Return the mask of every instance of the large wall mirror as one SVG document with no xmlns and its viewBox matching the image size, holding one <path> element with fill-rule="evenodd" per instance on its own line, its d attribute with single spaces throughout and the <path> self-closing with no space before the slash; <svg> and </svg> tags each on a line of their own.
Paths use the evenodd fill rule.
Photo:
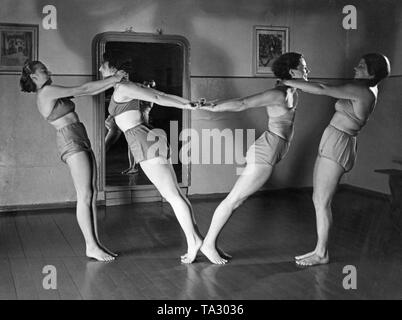
<svg viewBox="0 0 402 320">
<path fill-rule="evenodd" d="M 93 42 L 93 69 L 97 79 L 101 79 L 101 75 L 98 71 L 105 51 L 114 52 L 120 56 L 124 55 L 125 59 L 130 62 L 129 76 L 131 81 L 144 84 L 164 92 L 190 98 L 189 53 L 188 41 L 180 36 L 160 35 L 129 32 L 106 32 L 96 36 Z M 95 115 L 95 136 L 94 147 L 98 160 L 99 191 L 105 195 L 106 204 L 117 204 L 141 201 L 141 198 L 150 200 L 157 200 L 157 192 L 129 151 L 124 135 L 113 127 L 113 120 L 109 118 L 108 107 L 114 89 L 110 89 L 96 98 Z M 140 100 L 141 109 L 145 120 L 153 127 L 163 129 L 166 133 L 173 152 L 173 165 L 180 187 L 188 187 L 190 179 L 190 167 L 180 162 L 179 151 L 185 141 L 180 141 L 178 138 L 182 130 L 190 127 L 190 113 L 179 109 L 155 105 Z M 170 132 L 172 128 L 177 128 L 179 132 Z"/>
</svg>

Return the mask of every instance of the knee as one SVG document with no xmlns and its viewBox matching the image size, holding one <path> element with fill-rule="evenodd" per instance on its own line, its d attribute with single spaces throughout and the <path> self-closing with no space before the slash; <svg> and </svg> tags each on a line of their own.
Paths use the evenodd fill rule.
<svg viewBox="0 0 402 320">
<path fill-rule="evenodd" d="M 313 193 L 313 201 L 315 208 L 319 210 L 322 209 L 326 209 L 330 208 L 331 204 L 331 199 L 327 196 L 317 193 Z"/>
<path fill-rule="evenodd" d="M 225 205 L 229 207 L 231 210 L 235 210 L 242 205 L 247 198 L 247 197 L 242 198 L 236 197 L 227 197 L 224 201 Z"/>
<path fill-rule="evenodd" d="M 77 192 L 77 202 L 82 203 L 89 206 L 91 205 L 94 193 L 92 189 L 90 188 L 80 191 Z"/>
<path fill-rule="evenodd" d="M 168 191 L 170 192 L 167 192 L 161 193 L 161 195 L 167 202 L 171 204 L 175 204 L 181 202 L 185 202 L 184 200 L 178 192 Z"/>
</svg>

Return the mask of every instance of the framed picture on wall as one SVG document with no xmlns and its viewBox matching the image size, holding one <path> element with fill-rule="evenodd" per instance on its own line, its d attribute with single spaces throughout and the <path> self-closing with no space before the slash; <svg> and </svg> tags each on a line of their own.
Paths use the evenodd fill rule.
<svg viewBox="0 0 402 320">
<path fill-rule="evenodd" d="M 37 60 L 38 56 L 38 25 L 16 24 L 8 24 L 0 23 L 0 73 L 20 73 L 26 59 L 27 60 Z"/>
<path fill-rule="evenodd" d="M 289 50 L 289 27 L 258 26 L 254 26 L 253 66 L 255 75 L 272 75 L 272 65 L 276 58 Z"/>
</svg>

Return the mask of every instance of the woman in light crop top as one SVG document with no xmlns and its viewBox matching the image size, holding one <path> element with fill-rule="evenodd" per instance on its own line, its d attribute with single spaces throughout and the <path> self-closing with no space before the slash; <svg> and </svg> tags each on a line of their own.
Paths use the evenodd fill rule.
<svg viewBox="0 0 402 320">
<path fill-rule="evenodd" d="M 312 94 L 325 95 L 339 99 L 334 106 L 336 111 L 322 136 L 314 169 L 313 184 L 314 188 L 313 199 L 316 214 L 317 232 L 318 239 L 315 250 L 304 255 L 295 257 L 297 265 L 310 266 L 329 263 L 328 242 L 332 221 L 331 202 L 342 175 L 352 169 L 356 159 L 357 145 L 356 136 L 365 124 L 373 111 L 376 104 L 378 92 L 377 84 L 390 74 L 390 63 L 386 57 L 377 53 L 371 53 L 363 56 L 355 69 L 354 81 L 343 85 L 334 86 L 318 83 L 301 82 L 296 80 L 289 80 L 283 81 L 284 84 Z"/>
<path fill-rule="evenodd" d="M 20 81 L 21 91 L 36 93 L 36 101 L 39 112 L 57 131 L 57 141 L 60 157 L 69 167 L 77 194 L 77 206 L 76 211 L 78 223 L 85 239 L 87 256 L 100 261 L 110 261 L 114 259 L 115 255 L 104 247 L 100 242 L 98 236 L 96 209 L 96 163 L 84 125 L 80 122 L 78 116 L 75 112 L 75 105 L 70 98 L 88 95 L 94 95 L 110 88 L 121 80 L 127 74 L 121 70 L 106 80 L 89 82 L 75 87 L 63 87 L 52 84 L 51 74 L 43 63 L 39 61 L 30 61 L 24 65 Z"/>
<path fill-rule="evenodd" d="M 125 136 L 129 147 L 135 159 L 140 165 L 145 174 L 172 207 L 187 240 L 187 253 L 180 258 L 183 263 L 192 263 L 195 259 L 202 242 L 194 217 L 190 203 L 180 189 L 170 159 L 169 148 L 165 134 L 160 130 L 154 130 L 145 123 L 141 114 L 139 100 L 151 102 L 163 106 L 185 109 L 194 109 L 190 101 L 181 97 L 164 93 L 140 84 L 127 81 L 115 85 L 114 90 L 108 110 L 115 120 L 116 124 Z M 123 58 L 106 52 L 99 70 L 105 79 L 112 75 L 119 69 L 124 68 L 125 62 Z"/>
<path fill-rule="evenodd" d="M 237 112 L 259 107 L 265 108 L 268 116 L 267 130 L 257 139 L 247 152 L 246 159 L 247 163 L 246 167 L 229 194 L 219 205 L 215 211 L 207 234 L 202 245 L 201 250 L 213 264 L 226 264 L 230 256 L 220 249 L 217 245 L 218 238 L 223 228 L 235 210 L 251 195 L 261 188 L 271 175 L 275 166 L 287 154 L 294 132 L 294 122 L 298 96 L 295 89 L 277 84 L 274 88 L 243 98 L 214 102 L 208 102 L 201 109 L 217 112 L 231 111 Z M 290 52 L 282 55 L 275 61 L 272 68 L 276 77 L 280 79 L 289 79 L 293 78 L 307 80 L 308 71 L 305 60 L 300 53 Z"/>
</svg>

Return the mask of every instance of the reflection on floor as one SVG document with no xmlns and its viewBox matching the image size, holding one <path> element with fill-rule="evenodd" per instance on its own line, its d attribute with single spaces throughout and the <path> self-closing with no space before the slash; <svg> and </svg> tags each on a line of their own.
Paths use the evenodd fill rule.
<svg viewBox="0 0 402 320">
<path fill-rule="evenodd" d="M 250 199 L 236 212 L 221 236 L 221 246 L 235 257 L 228 265 L 220 266 L 211 265 L 202 255 L 193 265 L 181 265 L 179 257 L 185 250 L 185 238 L 168 204 L 150 203 L 103 208 L 100 213 L 101 233 L 103 241 L 108 247 L 119 252 L 121 256 L 114 262 L 106 264 L 90 261 L 84 256 L 84 242 L 75 219 L 74 210 L 56 210 L 30 214 L 6 215 L 0 217 L 0 299 L 349 299 L 402 299 L 402 264 L 401 235 L 388 217 L 389 206 L 386 200 L 361 195 L 345 190 L 338 192 L 335 198 L 333 209 L 335 226 L 330 249 L 332 264 L 306 269 L 296 268 L 292 256 L 304 253 L 313 248 L 315 243 L 315 219 L 309 191 L 296 190 L 284 192 L 273 192 Z M 201 231 L 205 233 L 218 200 L 197 200 L 192 202 Z M 58 290 L 44 290 L 42 286 L 43 277 L 42 270 L 45 265 L 53 265 L 58 269 Z M 345 275 L 342 270 L 348 264 L 357 268 L 357 290 L 345 290 L 342 285 Z"/>
</svg>

